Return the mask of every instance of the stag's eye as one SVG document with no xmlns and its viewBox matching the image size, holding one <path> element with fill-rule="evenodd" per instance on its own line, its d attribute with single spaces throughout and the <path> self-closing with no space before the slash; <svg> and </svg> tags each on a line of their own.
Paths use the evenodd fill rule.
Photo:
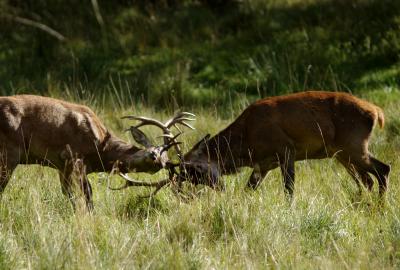
<svg viewBox="0 0 400 270">
<path fill-rule="evenodd" d="M 154 162 L 156 159 L 156 155 L 153 151 L 151 154 L 150 152 L 150 157 Z"/>
</svg>

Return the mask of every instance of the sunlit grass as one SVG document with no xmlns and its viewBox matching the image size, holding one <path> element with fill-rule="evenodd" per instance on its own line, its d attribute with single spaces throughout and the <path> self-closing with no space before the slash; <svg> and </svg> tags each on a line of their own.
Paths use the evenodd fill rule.
<svg viewBox="0 0 400 270">
<path fill-rule="evenodd" d="M 118 192 L 107 190 L 107 180 L 114 186 L 122 182 L 116 175 L 108 180 L 108 175 L 103 173 L 89 175 L 93 186 L 95 211 L 91 216 L 80 210 L 74 212 L 68 201 L 62 194 L 56 171 L 38 166 L 19 166 L 6 189 L 0 204 L 0 269 L 130 269 L 134 268 L 169 269 L 244 269 L 286 268 L 307 269 L 339 269 L 400 268 L 400 241 L 399 156 L 399 132 L 387 129 L 374 131 L 371 149 L 375 156 L 392 166 L 391 178 L 385 206 L 379 205 L 376 188 L 372 193 L 364 192 L 359 196 L 354 182 L 342 167 L 332 160 L 296 162 L 296 180 L 294 201 L 291 205 L 285 200 L 279 169 L 270 173 L 257 191 L 246 190 L 245 185 L 250 172 L 247 168 L 237 174 L 225 177 L 226 192 L 218 192 L 205 188 L 201 194 L 188 203 L 181 202 L 168 189 L 164 189 L 152 200 L 142 200 L 137 197 L 150 191 L 145 188 L 132 188 Z M 120 130 L 130 124 L 118 118 L 125 114 L 142 114 L 162 119 L 168 118 L 169 114 L 135 106 L 128 108 L 94 106 L 108 127 L 126 140 L 131 138 Z M 188 132 L 182 136 L 186 150 L 208 132 L 214 134 L 227 125 L 232 119 L 222 119 L 214 110 L 199 109 L 195 132 Z M 376 100 L 384 107 L 389 128 L 399 116 L 399 100 L 376 96 Z M 134 176 L 141 180 L 155 180 L 166 176 L 164 171 L 154 175 L 140 174 Z M 148 127 L 147 131 L 156 141 L 159 130 Z M 239 111 L 231 113 L 236 117 Z"/>
</svg>

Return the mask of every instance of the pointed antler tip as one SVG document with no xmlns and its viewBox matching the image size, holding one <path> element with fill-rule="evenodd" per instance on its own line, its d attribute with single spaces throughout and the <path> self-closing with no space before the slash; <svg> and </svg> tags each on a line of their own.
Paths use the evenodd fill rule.
<svg viewBox="0 0 400 270">
<path fill-rule="evenodd" d="M 196 117 L 196 115 L 192 113 L 188 112 L 183 112 L 181 113 L 187 115 L 191 116 Z"/>
</svg>

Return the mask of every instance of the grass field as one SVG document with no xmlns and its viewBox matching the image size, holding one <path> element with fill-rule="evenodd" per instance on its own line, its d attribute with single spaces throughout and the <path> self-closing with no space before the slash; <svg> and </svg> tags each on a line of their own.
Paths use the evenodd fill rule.
<svg viewBox="0 0 400 270">
<path fill-rule="evenodd" d="M 120 192 L 107 189 L 108 174 L 90 174 L 90 180 L 94 189 L 95 212 L 90 215 L 81 210 L 74 211 L 66 198 L 62 195 L 56 171 L 38 166 L 19 166 L 6 189 L 0 204 L 0 269 L 132 269 L 136 268 L 153 269 L 259 269 L 273 268 L 318 269 L 394 269 L 400 267 L 400 201 L 399 197 L 400 143 L 400 94 L 396 91 L 370 92 L 364 97 L 383 107 L 386 115 L 386 126 L 383 131 L 376 129 L 372 141 L 371 150 L 378 158 L 393 166 L 384 208 L 378 204 L 377 191 L 358 195 L 356 185 L 347 173 L 334 160 L 296 162 L 296 184 L 293 204 L 289 205 L 285 199 L 279 169 L 271 172 L 257 191 L 253 192 L 245 189 L 246 178 L 250 172 L 247 168 L 235 175 L 224 178 L 227 188 L 225 192 L 217 192 L 204 187 L 201 194 L 188 203 L 179 201 L 168 189 L 163 190 L 152 200 L 142 200 L 137 197 L 149 191 L 144 188 L 132 188 Z M 193 112 L 198 115 L 197 130 L 184 134 L 185 150 L 209 131 L 214 134 L 237 116 L 241 110 L 233 107 L 223 117 L 214 109 L 198 109 Z M 169 115 L 138 106 L 134 108 L 120 108 L 115 100 L 115 108 L 101 108 L 101 104 L 91 100 L 82 100 L 97 111 L 108 127 L 128 141 L 128 135 L 120 131 L 125 124 L 118 117 L 131 112 L 166 119 Z M 165 171 L 152 176 L 144 174 L 132 175 L 141 180 L 164 178 Z M 116 185 L 122 181 L 117 177 L 112 177 L 112 184 Z M 157 130 L 147 129 L 153 136 L 157 136 Z M 246 106 L 247 100 L 237 107 Z"/>
<path fill-rule="evenodd" d="M 198 117 L 195 131 L 187 132 L 182 138 L 186 150 L 207 133 L 215 134 L 230 123 L 254 98 L 312 89 L 352 92 L 383 107 L 386 117 L 385 129 L 374 131 L 370 150 L 376 157 L 392 166 L 385 206 L 379 205 L 377 190 L 359 196 L 354 181 L 334 160 L 296 162 L 295 198 L 291 206 L 285 199 L 279 170 L 272 171 L 256 192 L 244 189 L 250 170 L 244 169 L 235 175 L 225 177 L 226 192 L 216 192 L 207 188 L 196 187 L 202 193 L 187 203 L 176 198 L 170 190 L 164 189 L 152 200 L 142 200 L 138 197 L 150 191 L 144 188 L 132 188 L 122 191 L 112 191 L 107 188 L 108 180 L 115 186 L 122 183 L 120 178 L 101 173 L 89 175 L 94 191 L 95 212 L 91 216 L 81 209 L 74 212 L 68 200 L 62 195 L 57 172 L 40 166 L 19 166 L 2 196 L 0 204 L 0 269 L 264 269 L 268 268 L 323 269 L 400 269 L 400 211 L 399 184 L 400 157 L 400 0 L 280 0 L 212 1 L 208 0 L 96 1 L 51 1 L 45 0 L 23 1 L 0 0 L 0 94 L 33 93 L 52 96 L 85 104 L 94 109 L 112 131 L 128 141 L 132 139 L 121 131 L 128 126 L 119 116 L 128 114 L 145 115 L 165 120 L 179 108 L 194 112 Z M 154 175 L 140 174 L 131 176 L 141 180 L 158 180 L 165 177 L 165 171 Z M 62 42 L 42 29 L 46 25 L 66 37 Z M 150 128 L 145 130 L 155 139 L 159 130 Z"/>
</svg>

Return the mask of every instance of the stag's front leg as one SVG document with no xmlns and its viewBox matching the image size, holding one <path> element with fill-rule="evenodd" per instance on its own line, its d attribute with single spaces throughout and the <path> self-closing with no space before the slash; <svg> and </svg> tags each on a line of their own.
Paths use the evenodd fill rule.
<svg viewBox="0 0 400 270">
<path fill-rule="evenodd" d="M 70 177 L 70 172 L 68 172 L 65 170 L 63 171 L 59 171 L 59 175 L 61 187 L 62 193 L 70 199 L 73 204 L 73 192 L 72 185 Z"/>
<path fill-rule="evenodd" d="M 88 179 L 86 174 L 85 174 L 81 177 L 83 177 L 80 183 L 80 188 L 83 193 L 85 197 L 85 201 L 87 209 L 91 212 L 94 209 L 92 196 L 93 194 L 91 185 Z"/>
<path fill-rule="evenodd" d="M 255 164 L 253 168 L 253 171 L 247 183 L 247 187 L 252 189 L 255 190 L 256 190 L 262 181 L 265 176 L 266 176 L 266 172 L 262 172 L 260 167 L 259 164 Z"/>
<path fill-rule="evenodd" d="M 274 160 L 268 159 L 267 162 L 260 163 L 262 164 L 256 163 L 253 167 L 253 171 L 247 183 L 247 187 L 256 190 L 268 173 L 271 170 L 275 168 L 280 164 Z"/>
<path fill-rule="evenodd" d="M 6 187 L 10 179 L 12 173 L 15 167 L 15 166 L 7 166 L 0 165 L 0 197 L 1 199 L 2 194 Z"/>
<path fill-rule="evenodd" d="M 75 196 L 75 191 L 81 192 L 84 196 L 86 206 L 89 211 L 93 210 L 92 192 L 92 188 L 87 178 L 85 165 L 82 159 L 75 159 L 73 160 L 67 160 L 65 166 L 64 170 L 59 172 L 62 191 L 70 200 L 75 210 L 76 209 Z"/>
<path fill-rule="evenodd" d="M 18 163 L 16 159 L 11 156 L 7 156 L 7 153 L 4 149 L 0 154 L 0 198 L 9 181 L 12 174 Z"/>
</svg>

